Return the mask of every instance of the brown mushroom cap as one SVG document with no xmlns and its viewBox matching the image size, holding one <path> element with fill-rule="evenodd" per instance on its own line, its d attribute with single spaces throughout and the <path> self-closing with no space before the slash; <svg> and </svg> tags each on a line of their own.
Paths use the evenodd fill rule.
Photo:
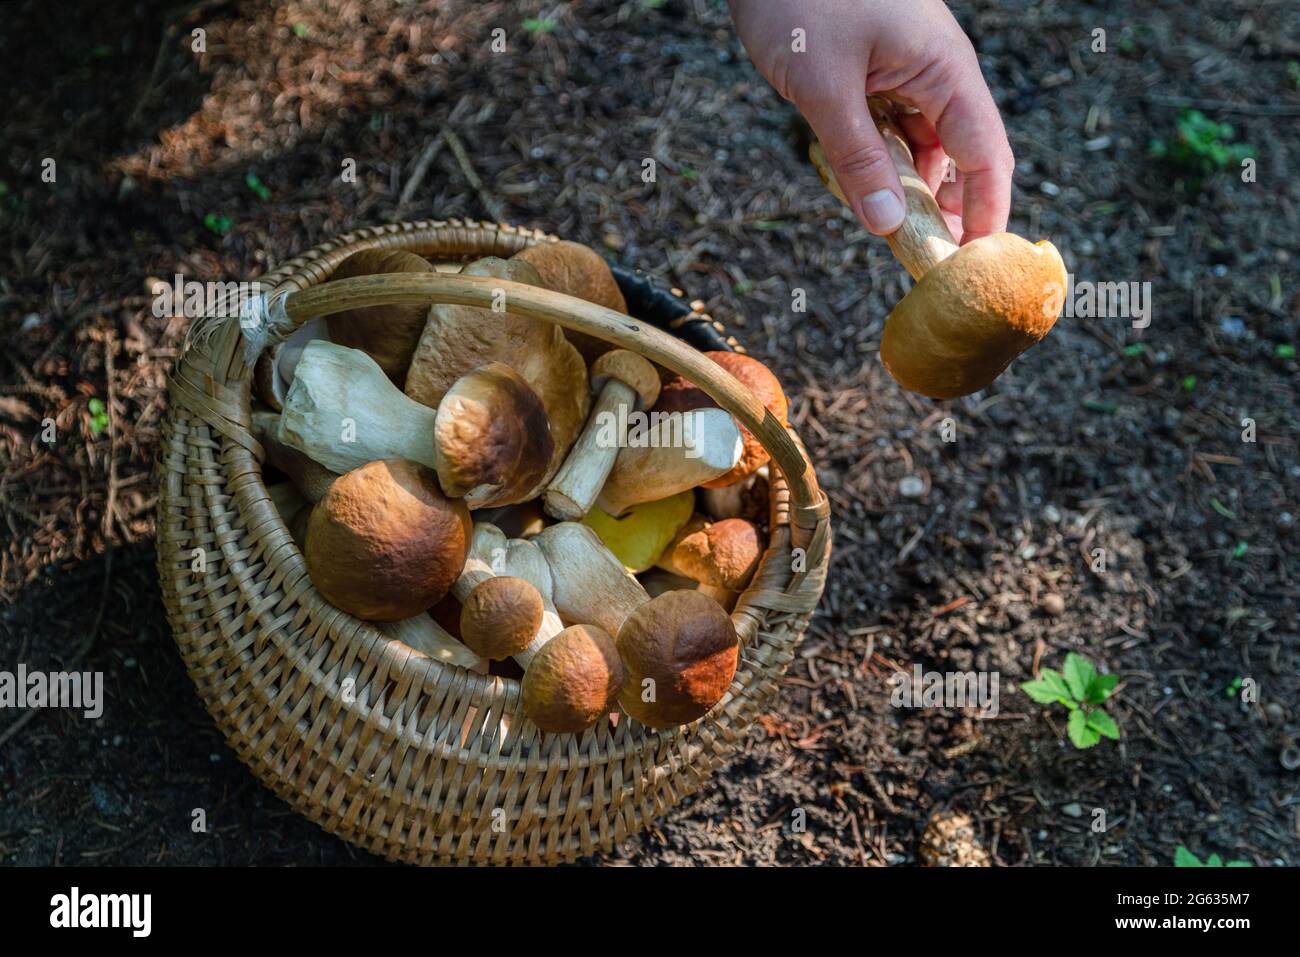
<svg viewBox="0 0 1300 957">
<path fill-rule="evenodd" d="M 308 527 L 305 557 L 312 583 L 328 602 L 357 617 L 379 622 L 410 618 L 438 602 L 445 594 L 464 566 L 470 526 L 469 513 L 462 501 L 445 498 L 431 469 L 409 460 L 391 459 L 369 463 L 338 478 L 313 510 Z"/>
<path fill-rule="evenodd" d="M 490 362 L 502 362 L 519 373 L 541 400 L 551 429 L 553 451 L 545 479 L 555 473 L 585 423 L 591 402 L 586 364 L 558 326 L 545 321 L 479 307 L 436 303 L 431 309 L 408 370 L 405 392 L 411 398 L 435 410 L 455 381 L 468 372 Z M 537 270 L 525 261 L 487 257 L 466 265 L 461 274 L 494 278 L 542 286 Z"/>
<path fill-rule="evenodd" d="M 893 378 L 907 389 L 939 400 L 967 395 L 989 385 L 1014 358 L 1045 336 L 1056 321 L 1066 291 L 1066 269 L 1059 254 L 1050 241 L 1031 242 L 1006 232 L 973 240 L 923 274 L 911 291 L 895 306 L 885 326 L 880 348 L 881 360 Z"/>
<path fill-rule="evenodd" d="M 660 729 L 686 724 L 703 716 L 726 692 L 736 671 L 739 654 L 738 636 L 730 617 L 713 599 L 694 591 L 668 591 L 636 608 L 622 625 L 616 643 L 625 667 L 625 678 L 618 702 L 627 714 L 651 728 Z"/>
<path fill-rule="evenodd" d="M 591 369 L 591 383 L 593 391 L 599 392 L 605 382 L 612 378 L 624 383 L 636 392 L 644 409 L 654 406 L 660 393 L 661 383 L 658 371 L 652 363 L 637 353 L 622 349 L 612 349 L 598 357 L 593 363 Z"/>
<path fill-rule="evenodd" d="M 429 311 L 428 305 L 412 304 L 389 304 L 352 309 L 328 316 L 326 321 L 330 339 L 335 343 L 364 351 L 374 359 L 385 373 L 399 388 L 403 386 L 410 360 L 425 324 Z M 422 257 L 403 250 L 379 249 L 364 249 L 350 255 L 337 266 L 330 279 L 343 279 L 380 274 L 435 272 L 435 268 Z"/>
<path fill-rule="evenodd" d="M 485 580 L 471 591 L 462 607 L 459 624 L 460 640 L 474 652 L 492 660 L 502 660 L 521 652 L 535 637 L 543 619 L 544 606 L 540 593 L 532 584 L 520 578 L 509 576 L 495 576 Z"/>
<path fill-rule="evenodd" d="M 624 314 L 628 312 L 625 299 L 608 265 L 602 256 L 587 246 L 569 241 L 538 243 L 519 252 L 511 258 L 529 263 L 537 270 L 543 286 L 554 291 L 574 296 Z M 565 334 L 589 363 L 614 347 L 610 343 L 590 335 L 566 329 Z"/>
<path fill-rule="evenodd" d="M 591 726 L 613 709 L 624 682 L 624 668 L 614 641 L 607 632 L 594 626 L 580 624 L 567 627 L 545 644 L 529 664 L 522 683 L 522 702 L 525 713 L 543 731 L 554 733 L 578 733 Z"/>
<path fill-rule="evenodd" d="M 725 351 L 710 351 L 703 354 L 722 367 L 753 392 L 760 402 L 784 425 L 788 424 L 788 402 L 778 379 L 762 362 L 744 354 Z M 653 412 L 684 412 L 698 408 L 718 408 L 717 402 L 702 389 L 681 376 L 676 376 L 664 383 Z M 741 480 L 768 462 L 770 456 L 759 440 L 747 429 L 741 426 L 744 448 L 740 461 L 727 473 L 702 485 L 706 488 L 722 488 Z"/>
<path fill-rule="evenodd" d="M 761 531 L 751 522 L 736 517 L 712 523 L 697 514 L 680 532 L 672 544 L 666 549 L 661 562 L 668 570 L 683 575 L 703 584 L 731 591 L 741 591 L 748 585 L 762 557 L 765 542 Z"/>
<path fill-rule="evenodd" d="M 439 483 L 447 496 L 464 497 L 469 508 L 514 504 L 525 500 L 547 470 L 554 449 L 549 426 L 541 400 L 519 374 L 501 362 L 491 362 L 460 377 L 445 394 L 436 412 L 434 436 Z"/>
</svg>

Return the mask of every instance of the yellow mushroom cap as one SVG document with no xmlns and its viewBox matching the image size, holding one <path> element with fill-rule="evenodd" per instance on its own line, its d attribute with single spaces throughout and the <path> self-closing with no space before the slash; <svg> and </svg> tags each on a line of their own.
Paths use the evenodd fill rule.
<svg viewBox="0 0 1300 957">
<path fill-rule="evenodd" d="M 1033 243 L 1006 232 L 973 240 L 927 271 L 893 310 L 885 326 L 880 348 L 881 360 L 893 378 L 909 390 L 937 399 L 960 397 L 985 388 L 1021 353 L 1044 337 L 1054 325 L 1064 299 L 1067 280 L 1065 266 L 1056 248 L 1048 241 Z"/>
<path fill-rule="evenodd" d="M 636 608 L 619 630 L 617 646 L 626 671 L 619 703 L 626 713 L 650 728 L 661 729 L 686 724 L 700 718 L 721 699 L 733 679 L 739 658 L 739 640 L 730 616 L 713 599 L 696 591 L 668 591 Z"/>
<path fill-rule="evenodd" d="M 687 490 L 664 499 L 634 505 L 622 517 L 614 517 L 595 506 L 583 517 L 583 522 L 594 530 L 601 541 L 623 564 L 626 569 L 635 574 L 643 571 L 654 565 L 677 534 L 691 518 L 695 503 L 694 489 Z"/>
<path fill-rule="evenodd" d="M 591 726 L 614 708 L 624 681 L 624 670 L 614 641 L 607 632 L 595 626 L 578 624 L 566 628 L 545 644 L 530 663 L 522 681 L 522 702 L 525 713 L 543 731 L 554 733 L 578 733 Z"/>
<path fill-rule="evenodd" d="M 513 576 L 495 576 L 485 580 L 471 591 L 462 607 L 459 622 L 460 640 L 478 655 L 498 661 L 511 657 L 526 648 L 535 636 L 543 620 L 544 605 L 540 593 L 531 583 Z"/>
</svg>

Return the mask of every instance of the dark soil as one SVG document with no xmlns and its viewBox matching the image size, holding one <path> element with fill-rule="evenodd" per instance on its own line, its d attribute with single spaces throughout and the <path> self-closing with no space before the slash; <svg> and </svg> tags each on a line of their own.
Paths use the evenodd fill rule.
<svg viewBox="0 0 1300 957">
<path fill-rule="evenodd" d="M 0 669 L 81 667 L 104 672 L 109 704 L 98 722 L 57 710 L 0 716 L 0 863 L 266 864 L 373 861 L 293 814 L 235 760 L 199 704 L 167 634 L 153 566 L 151 470 L 167 373 L 186 321 L 152 315 L 148 278 L 246 279 L 335 233 L 396 219 L 462 216 L 546 227 L 687 290 L 782 376 L 836 516 L 831 582 L 777 706 L 754 727 L 742 756 L 703 793 L 616 852 L 620 863 L 914 864 L 928 817 L 949 807 L 969 814 L 995 864 L 1169 864 L 1177 845 L 1264 865 L 1300 863 L 1300 777 L 1280 766 L 1279 749 L 1300 730 L 1300 637 L 1297 633 L 1297 359 L 1298 280 L 1300 92 L 1287 64 L 1300 58 L 1300 6 L 1278 2 L 1105 4 L 980 2 L 955 7 L 980 53 L 1019 160 L 1012 230 L 1055 241 L 1078 280 L 1151 282 L 1152 322 L 1068 318 L 984 394 L 940 404 L 902 393 L 875 357 L 883 320 L 906 287 L 903 270 L 826 193 L 803 157 L 803 123 L 752 69 L 719 2 L 593 3 L 200 2 L 175 15 L 158 2 L 35 2 L 5 8 L 0 43 L 5 109 L 0 282 Z M 1123 737 L 1080 752 L 1067 741 L 1062 710 L 1036 706 L 1015 687 L 1075 650 L 1122 679 L 1111 707 Z M 1197 184 L 1147 154 L 1188 103 L 1227 123 L 1259 156 L 1256 183 L 1222 171 Z M 928 670 L 990 670 L 1001 676 L 1001 714 L 891 708 L 888 675 L 919 663 Z M 460 139 L 482 189 L 445 145 L 406 204 L 399 200 L 425 147 L 444 129 Z M 89 399 L 106 402 L 111 422 L 96 435 Z M 1256 703 L 1226 691 L 1238 677 L 1258 685 Z M 224 237 L 204 227 L 209 213 L 232 221 Z M 38 441 L 45 417 L 56 419 L 57 444 Z M 507 52 L 489 52 L 494 27 L 507 30 Z M 339 181 L 346 158 L 357 160 L 358 184 Z M 643 158 L 657 160 L 657 183 L 641 182 Z M 1092 53 L 1093 29 L 1106 29 L 1108 53 Z M 56 183 L 41 181 L 43 157 L 57 160 Z M 193 809 L 206 810 L 208 833 L 191 831 Z M 806 290 L 808 312 L 791 312 L 793 290 Z M 251 172 L 271 191 L 264 200 L 245 184 Z M 191 52 L 192 30 L 203 28 L 207 52 Z M 796 808 L 807 814 L 806 834 L 788 827 Z M 1243 418 L 1254 419 L 1257 442 L 1242 442 Z"/>
</svg>

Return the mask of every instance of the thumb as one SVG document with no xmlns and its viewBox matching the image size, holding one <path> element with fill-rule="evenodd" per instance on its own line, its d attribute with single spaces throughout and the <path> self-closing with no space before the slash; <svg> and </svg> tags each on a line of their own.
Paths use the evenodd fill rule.
<svg viewBox="0 0 1300 957">
<path fill-rule="evenodd" d="M 865 94 L 799 105 L 821 143 L 838 184 L 851 209 L 869 231 L 878 235 L 891 234 L 901 225 L 905 214 L 904 193 L 892 159 L 871 116 Z"/>
</svg>

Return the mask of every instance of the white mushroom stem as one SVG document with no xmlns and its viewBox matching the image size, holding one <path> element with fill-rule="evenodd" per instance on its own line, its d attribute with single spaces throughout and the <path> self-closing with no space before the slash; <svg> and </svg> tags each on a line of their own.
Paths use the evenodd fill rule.
<svg viewBox="0 0 1300 957">
<path fill-rule="evenodd" d="M 639 436 L 629 432 L 626 446 L 620 450 L 598 501 L 600 508 L 617 517 L 635 504 L 663 499 L 716 478 L 730 471 L 740 459 L 744 445 L 742 434 L 730 414 L 718 408 L 700 408 L 681 413 L 652 413 L 648 428 Z"/>
<path fill-rule="evenodd" d="M 421 614 L 411 618 L 377 625 L 380 631 L 389 637 L 402 642 L 418 652 L 436 660 L 483 674 L 488 672 L 488 660 L 477 655 L 440 626 L 427 614 Z"/>
<path fill-rule="evenodd" d="M 626 438 L 627 414 L 635 408 L 637 397 L 635 390 L 624 382 L 611 378 L 603 385 L 583 430 L 561 468 L 546 490 L 544 500 L 547 513 L 562 520 L 579 520 L 590 510 L 613 467 Z"/>
<path fill-rule="evenodd" d="M 333 472 L 344 473 L 373 461 L 400 456 L 436 469 L 435 436 L 436 410 L 409 399 L 388 378 L 376 362 L 365 353 L 317 339 L 307 344 L 295 369 L 295 375 L 284 402 L 278 438 Z"/>
<path fill-rule="evenodd" d="M 575 522 L 564 522 L 546 528 L 531 540 L 540 548 L 550 567 L 553 583 L 553 600 L 561 615 L 569 622 L 596 625 L 615 638 L 630 612 L 649 600 L 649 595 L 616 557 L 604 546 L 591 528 Z"/>
<path fill-rule="evenodd" d="M 495 575 L 504 574 L 501 570 L 505 563 L 508 539 L 496 526 L 486 522 L 474 522 L 464 567 L 460 575 L 450 588 L 452 596 L 463 604 L 478 585 Z"/>
<path fill-rule="evenodd" d="M 253 412 L 252 417 L 252 430 L 255 438 L 262 444 L 267 462 L 286 475 L 307 501 L 314 504 L 320 500 L 338 475 L 311 459 L 302 452 L 281 442 L 277 435 L 281 416 L 265 412 Z"/>
</svg>

